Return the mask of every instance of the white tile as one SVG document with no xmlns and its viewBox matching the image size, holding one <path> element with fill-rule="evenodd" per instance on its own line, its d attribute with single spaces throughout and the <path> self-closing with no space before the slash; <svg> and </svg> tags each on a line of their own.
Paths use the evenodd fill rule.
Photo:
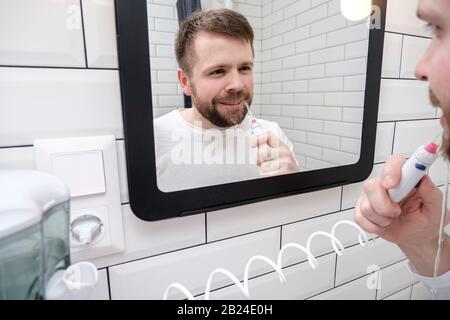
<svg viewBox="0 0 450 320">
<path fill-rule="evenodd" d="M 324 78 L 320 79 L 312 80 L 309 81 L 309 91 L 312 92 L 323 92 L 342 91 L 343 89 L 343 78 L 341 77 L 338 77 L 334 78 Z"/>
<path fill-rule="evenodd" d="M 407 288 L 384 298 L 383 300 L 409 300 L 411 299 L 412 287 L 408 287 L 410 288 Z"/>
<path fill-rule="evenodd" d="M 291 17 L 303 12 L 311 8 L 311 4 L 309 0 L 298 0 L 300 1 L 296 1 L 292 4 L 284 8 L 283 9 L 283 13 L 285 18 Z"/>
<path fill-rule="evenodd" d="M 249 232 L 313 217 L 321 214 L 333 212 L 339 210 L 340 198 L 340 188 L 334 188 L 321 191 L 292 196 L 231 208 L 209 213 L 207 215 L 207 231 L 208 241 L 212 241 Z"/>
<path fill-rule="evenodd" d="M 309 61 L 308 54 L 300 54 L 290 57 L 284 58 L 283 61 L 283 68 L 292 68 L 305 66 L 309 64 Z M 291 70 L 294 71 L 294 69 Z"/>
<path fill-rule="evenodd" d="M 295 223 L 286 225 L 282 227 L 282 246 L 292 242 L 307 247 L 308 238 L 316 232 L 321 231 L 331 233 L 333 226 L 340 221 L 353 221 L 353 210 L 348 210 L 343 212 L 335 213 Z M 359 231 L 354 227 L 347 224 L 343 224 L 336 227 L 335 237 L 346 247 L 359 243 L 358 240 Z M 319 235 L 312 238 L 310 250 L 315 257 L 334 252 L 331 239 L 323 235 Z M 308 260 L 306 255 L 300 251 L 294 248 L 288 248 L 283 255 L 283 266 L 291 265 L 297 263 Z"/>
<path fill-rule="evenodd" d="M 427 287 L 426 287 L 421 283 L 416 283 L 412 288 L 411 300 L 432 300 L 432 296 L 431 293 Z"/>
<path fill-rule="evenodd" d="M 336 165 L 331 163 L 327 163 L 327 162 L 311 158 L 307 158 L 306 161 L 306 165 L 304 165 L 305 169 L 308 170 L 315 170 L 332 167 L 335 167 Z"/>
<path fill-rule="evenodd" d="M 442 130 L 438 119 L 434 120 L 428 120 L 416 121 L 400 122 L 396 124 L 395 138 L 394 147 L 393 153 L 399 154 L 408 159 L 414 151 L 421 145 L 430 143 Z"/>
<path fill-rule="evenodd" d="M 436 110 L 431 105 L 429 97 L 428 83 L 416 80 L 402 80 L 384 79 L 381 81 L 379 111 L 378 120 L 380 121 L 403 120 L 411 119 L 411 120 L 431 118 L 435 116 Z"/>
<path fill-rule="evenodd" d="M 383 54 L 382 73 L 382 77 L 393 78 L 398 78 L 400 73 L 400 69 L 402 49 L 402 41 L 403 35 L 395 34 L 387 32 L 385 34 L 384 49 Z"/>
<path fill-rule="evenodd" d="M 277 228 L 227 240 L 170 253 L 155 257 L 136 261 L 109 268 L 111 292 L 112 299 L 162 299 L 166 288 L 172 283 L 180 283 L 196 295 L 204 293 L 208 277 L 212 271 L 218 268 L 225 268 L 234 274 L 238 279 L 243 280 L 245 265 L 252 256 L 262 254 L 275 262 L 279 249 L 280 230 Z M 250 278 L 274 270 L 265 262 L 256 260 L 250 269 Z M 214 276 L 211 288 L 213 289 L 228 285 L 233 282 L 227 277 L 221 274 Z M 177 299 L 184 298 L 183 294 L 176 290 L 170 291 L 169 297 Z"/>
<path fill-rule="evenodd" d="M 60 1 L 46 0 L 37 1 L 33 0 L 1 0 L 0 5 L 0 48 L 0 65 L 50 66 L 71 67 L 85 67 L 85 58 L 80 4 L 78 0 L 64 0 Z"/>
<path fill-rule="evenodd" d="M 336 15 L 311 24 L 311 36 L 312 36 L 325 33 L 343 28 L 346 26 L 346 22 L 345 18 L 341 15 Z"/>
<path fill-rule="evenodd" d="M 366 75 L 357 75 L 355 76 L 348 76 L 344 77 L 344 91 L 365 91 L 366 77 Z"/>
<path fill-rule="evenodd" d="M 326 64 L 326 76 L 328 77 L 346 75 L 361 75 L 366 74 L 367 65 L 366 58 L 359 58 L 357 59 L 348 60 L 329 63 Z"/>
<path fill-rule="evenodd" d="M 360 154 L 353 154 L 346 152 L 339 151 L 327 149 L 324 148 L 322 154 L 322 160 L 340 165 L 348 165 L 357 163 L 360 158 Z"/>
<path fill-rule="evenodd" d="M 362 123 L 363 121 L 363 115 L 364 109 L 362 108 L 342 108 L 342 119 L 344 122 L 357 123 Z"/>
<path fill-rule="evenodd" d="M 148 3 L 147 6 L 147 11 L 149 14 L 149 16 L 162 18 L 171 19 L 175 18 L 176 14 L 175 9 L 177 8 L 173 5 L 160 5 Z"/>
<path fill-rule="evenodd" d="M 351 282 L 335 288 L 322 294 L 313 297 L 312 300 L 375 300 L 376 289 L 369 289 L 367 283 L 370 279 L 370 275 Z"/>
<path fill-rule="evenodd" d="M 262 20 L 262 27 L 265 28 L 269 27 L 278 22 L 282 21 L 284 17 L 283 15 L 283 11 L 282 10 L 278 10 L 273 12 L 267 16 Z"/>
<path fill-rule="evenodd" d="M 343 209 L 354 208 L 359 197 L 363 195 L 363 183 L 361 182 L 357 182 L 359 183 L 355 183 L 347 185 L 343 187 L 342 208 Z M 378 165 L 374 165 L 372 172 L 368 178 L 368 179 L 372 177 L 378 177 L 381 173 L 383 167 L 383 163 Z"/>
<path fill-rule="evenodd" d="M 327 46 L 334 46 L 366 40 L 369 38 L 369 30 L 365 22 L 361 24 L 358 24 L 354 26 L 348 27 L 341 30 L 331 32 L 327 34 Z"/>
<path fill-rule="evenodd" d="M 324 103 L 324 94 L 322 93 L 303 93 L 299 94 L 295 94 L 295 104 L 300 105 L 305 105 L 322 106 Z"/>
<path fill-rule="evenodd" d="M 308 82 L 304 80 L 300 80 L 302 81 L 295 81 L 283 82 L 282 85 L 282 92 L 288 93 L 292 93 L 305 92 L 309 90 L 307 90 L 308 86 Z"/>
<path fill-rule="evenodd" d="M 295 71 L 295 79 L 311 79 L 323 77 L 325 74 L 325 66 L 323 65 L 313 65 L 315 66 L 311 66 L 296 68 Z"/>
<path fill-rule="evenodd" d="M 17 148 L 0 148 L 0 170 L 22 169 L 27 170 L 36 170 L 34 159 L 34 152 L 32 147 L 19 147 Z"/>
<path fill-rule="evenodd" d="M 305 157 L 311 157 L 317 160 L 322 158 L 322 148 L 320 147 L 312 146 L 308 144 L 298 143 L 294 143 L 294 150 L 298 150 L 297 153 Z"/>
<path fill-rule="evenodd" d="M 236 3 L 236 10 L 243 14 L 243 15 L 247 16 L 260 17 L 261 15 L 261 6 L 248 5 L 240 3 Z"/>
<path fill-rule="evenodd" d="M 444 171 L 445 173 L 445 167 L 447 164 L 445 160 L 441 157 L 439 157 L 433 164 L 430 169 L 428 174 L 435 185 L 444 185 L 445 183 L 445 176 Z"/>
<path fill-rule="evenodd" d="M 95 1 L 87 0 L 82 0 L 83 12 L 83 17 L 85 33 L 88 67 L 93 68 L 118 68 L 115 17 L 114 0 Z"/>
<path fill-rule="evenodd" d="M 89 296 L 89 300 L 110 300 L 109 293 L 109 288 L 107 276 L 107 271 L 106 269 L 102 269 L 98 271 L 98 281 L 92 292 L 90 298 Z"/>
<path fill-rule="evenodd" d="M 304 263 L 282 269 L 287 281 L 281 284 L 277 273 L 272 273 L 253 279 L 249 281 L 249 299 L 254 300 L 301 300 L 331 288 L 333 284 L 335 257 L 334 255 L 328 255 L 317 259 L 318 263 L 317 269 L 313 270 L 308 263 Z M 212 292 L 210 298 L 212 300 L 240 300 L 247 299 L 237 286 L 234 285 L 229 287 Z M 204 300 L 204 295 L 197 297 L 197 300 Z"/>
<path fill-rule="evenodd" d="M 294 42 L 303 42 L 300 40 L 304 40 L 306 41 L 304 42 L 313 47 L 322 45 L 323 44 L 319 44 L 318 39 L 314 38 L 310 38 L 310 28 L 309 26 L 306 26 L 302 27 L 298 27 L 298 28 L 283 34 L 283 43 L 286 44 Z M 296 48 L 299 49 L 299 46 L 300 45 L 296 44 Z M 298 53 L 303 52 L 305 52 L 303 50 L 299 50 Z"/>
<path fill-rule="evenodd" d="M 119 176 L 119 182 L 121 197 L 121 203 L 129 203 L 128 188 L 127 174 L 126 163 L 126 159 L 124 147 L 124 142 L 123 140 L 121 141 L 117 141 L 116 145 Z"/>
<path fill-rule="evenodd" d="M 125 250 L 119 254 L 112 255 L 92 260 L 98 267 L 102 267 L 151 256 L 202 244 L 205 242 L 205 219 L 204 214 L 200 214 L 183 217 L 150 222 L 142 220 L 135 216 L 129 205 L 122 205 L 122 211 L 125 246 Z"/>
<path fill-rule="evenodd" d="M 393 143 L 395 123 L 391 122 L 386 123 L 379 123 L 377 126 L 377 131 L 375 149 L 374 163 L 385 162 L 391 154 Z"/>
<path fill-rule="evenodd" d="M 426 25 L 424 21 L 418 19 L 416 14 L 418 6 L 419 0 L 396 0 L 394 1 L 388 1 L 387 5 L 386 22 L 386 31 L 389 31 L 409 34 L 432 37 L 431 33 L 427 30 Z"/>
<path fill-rule="evenodd" d="M 417 281 L 413 275 L 407 269 L 405 260 L 385 268 L 380 271 L 379 276 L 379 288 L 377 292 L 377 299 L 382 299 L 396 292 L 408 287 L 412 285 Z"/>
<path fill-rule="evenodd" d="M 313 145 L 331 148 L 335 149 L 339 149 L 340 143 L 340 137 L 328 135 L 319 134 L 315 133 L 308 133 L 307 136 L 307 143 Z"/>
<path fill-rule="evenodd" d="M 309 52 L 313 50 L 321 49 L 326 47 L 326 36 L 324 35 L 320 35 L 320 36 L 308 38 L 304 40 L 296 42 L 296 52 L 299 53 Z"/>
<path fill-rule="evenodd" d="M 326 62 L 336 61 L 340 61 L 344 59 L 344 48 L 343 46 L 339 46 L 337 47 L 333 47 L 320 50 L 312 52 L 310 52 L 309 58 L 310 64 L 318 64 Z"/>
<path fill-rule="evenodd" d="M 273 1 L 269 0 L 271 1 L 265 1 L 267 2 L 263 5 L 266 6 L 270 6 L 274 12 L 285 7 L 297 1 L 295 0 L 283 0 Z M 258 0 L 260 1 L 262 0 Z"/>
<path fill-rule="evenodd" d="M 367 57 L 368 53 L 368 44 L 369 44 L 368 40 L 365 40 L 361 41 L 348 44 L 345 45 L 345 58 L 348 59 L 354 58 Z"/>
<path fill-rule="evenodd" d="M 308 118 L 312 119 L 329 120 L 336 121 L 340 121 L 342 117 L 342 108 L 336 107 L 332 107 L 324 106 L 326 107 L 315 106 L 311 106 L 313 107 L 308 107 Z M 339 137 L 334 137 L 337 138 Z"/>
<path fill-rule="evenodd" d="M 371 266 L 376 266 L 380 269 L 391 264 L 398 262 L 406 257 L 396 245 L 388 242 L 378 237 L 375 241 L 371 240 L 365 247 L 359 245 L 346 249 L 342 256 L 338 256 L 336 271 L 336 285 L 339 285 L 359 277 L 366 275 Z"/>
<path fill-rule="evenodd" d="M 314 22 L 318 21 L 327 17 L 327 5 L 325 4 L 320 6 L 319 6 L 305 12 L 297 16 L 297 25 L 301 26 L 310 24 Z"/>
<path fill-rule="evenodd" d="M 324 124 L 324 133 L 326 134 L 342 136 L 352 138 L 360 139 L 362 134 L 362 124 L 355 123 L 335 122 L 329 121 L 325 121 Z"/>
<path fill-rule="evenodd" d="M 275 59 L 290 56 L 295 54 L 295 44 L 288 44 L 286 45 L 277 47 L 272 49 L 271 51 L 271 55 L 272 59 Z"/>
<path fill-rule="evenodd" d="M 361 150 L 361 140 L 359 139 L 354 139 L 341 137 L 341 148 L 340 146 L 341 151 L 349 152 L 350 153 L 359 155 Z"/>
<path fill-rule="evenodd" d="M 291 18 L 286 19 L 271 26 L 272 30 L 272 35 L 277 35 L 285 33 L 291 30 L 295 29 L 296 25 L 296 19 L 295 17 L 291 17 Z"/>
<path fill-rule="evenodd" d="M 400 78 L 415 78 L 415 73 L 414 73 L 416 66 L 426 51 L 432 40 L 423 38 L 407 36 L 404 36 L 403 47 L 403 51 L 401 69 Z"/>
<path fill-rule="evenodd" d="M 33 141 L 38 138 L 50 138 L 112 134 L 117 138 L 123 137 L 119 76 L 118 71 L 112 70 L 95 70 L 24 68 L 0 68 L 0 146 L 32 145 Z"/>
<path fill-rule="evenodd" d="M 364 92 L 338 92 L 334 93 L 326 93 L 325 96 L 325 105 L 334 106 L 360 107 L 364 107 Z"/>
</svg>

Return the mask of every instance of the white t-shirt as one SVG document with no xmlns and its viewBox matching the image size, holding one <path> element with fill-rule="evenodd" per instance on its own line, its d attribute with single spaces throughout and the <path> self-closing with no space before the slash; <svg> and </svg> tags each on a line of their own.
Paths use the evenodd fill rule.
<svg viewBox="0 0 450 320">
<path fill-rule="evenodd" d="M 439 276 L 435 277 L 428 277 L 419 275 L 413 265 L 407 260 L 407 269 L 419 280 L 429 289 L 432 295 L 433 299 L 440 300 L 450 300 L 450 271 L 447 272 Z"/>
<path fill-rule="evenodd" d="M 205 130 L 191 124 L 184 120 L 180 113 L 181 110 L 175 110 L 154 120 L 155 149 L 157 176 L 157 183 L 160 190 L 164 192 L 169 192 L 254 179 L 261 178 L 260 168 L 256 164 L 256 148 L 249 148 L 249 139 L 252 134 L 250 117 L 246 116 L 241 124 L 222 130 L 215 129 Z M 293 145 L 282 131 L 277 123 L 261 119 L 257 120 L 263 131 L 273 132 L 290 150 L 294 158 Z"/>
</svg>

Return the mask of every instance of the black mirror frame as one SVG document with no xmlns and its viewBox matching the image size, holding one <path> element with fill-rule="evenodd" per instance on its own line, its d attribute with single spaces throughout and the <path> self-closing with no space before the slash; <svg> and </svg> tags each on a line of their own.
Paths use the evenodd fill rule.
<svg viewBox="0 0 450 320">
<path fill-rule="evenodd" d="M 329 188 L 362 181 L 370 175 L 373 166 L 380 88 L 387 0 L 373 0 L 372 4 L 378 6 L 381 11 L 381 20 L 380 29 L 370 29 L 365 100 L 364 105 L 361 156 L 356 164 L 323 169 L 261 179 L 251 180 L 166 193 L 159 190 L 157 184 L 155 161 L 150 63 L 146 0 L 115 0 L 118 54 L 127 169 L 130 206 L 137 217 L 147 221 L 152 221 L 205 212 Z"/>
</svg>

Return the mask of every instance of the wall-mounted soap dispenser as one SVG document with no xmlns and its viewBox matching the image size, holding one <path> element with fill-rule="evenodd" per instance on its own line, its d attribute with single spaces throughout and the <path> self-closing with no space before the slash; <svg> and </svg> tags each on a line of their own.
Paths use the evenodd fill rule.
<svg viewBox="0 0 450 320">
<path fill-rule="evenodd" d="M 5 299 L 87 299 L 97 281 L 97 269 L 91 262 L 80 262 L 70 266 L 69 221 L 69 193 L 66 187 L 58 178 L 43 172 L 22 170 L 6 170 L 0 172 L 0 300 Z"/>
</svg>

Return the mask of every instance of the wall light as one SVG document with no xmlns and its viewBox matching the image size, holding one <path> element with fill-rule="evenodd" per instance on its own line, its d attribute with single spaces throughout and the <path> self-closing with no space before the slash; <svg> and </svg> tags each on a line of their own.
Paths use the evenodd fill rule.
<svg viewBox="0 0 450 320">
<path fill-rule="evenodd" d="M 368 17 L 371 13 L 371 9 L 372 1 L 370 0 L 341 0 L 341 12 L 345 18 L 351 21 L 359 21 L 364 19 Z"/>
</svg>

